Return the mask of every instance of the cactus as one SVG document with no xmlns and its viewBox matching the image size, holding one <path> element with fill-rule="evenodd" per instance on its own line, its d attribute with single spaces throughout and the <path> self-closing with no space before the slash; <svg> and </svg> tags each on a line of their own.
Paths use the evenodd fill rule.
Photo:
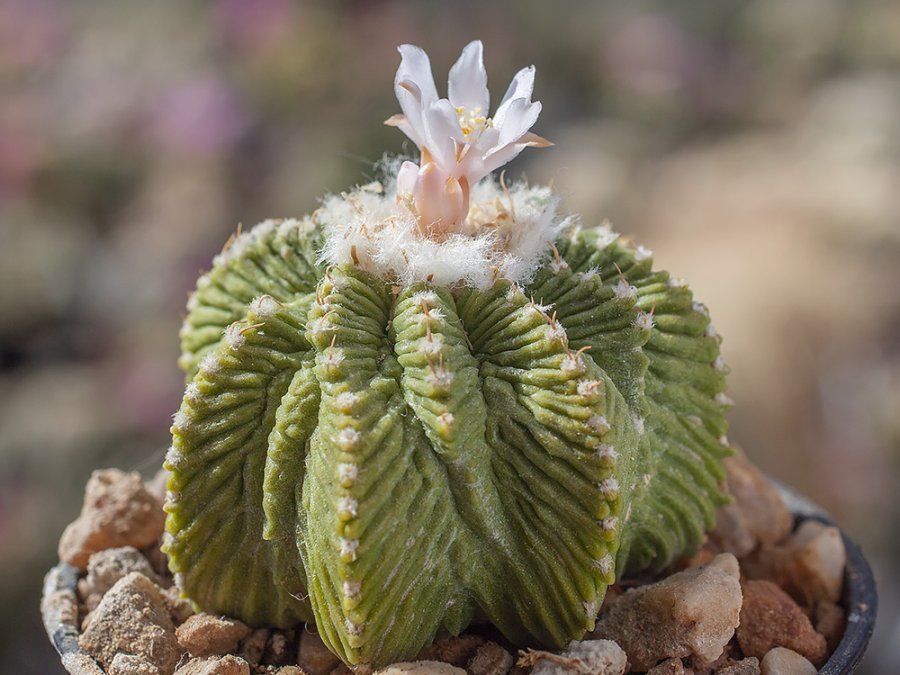
<svg viewBox="0 0 900 675">
<path fill-rule="evenodd" d="M 412 657 L 441 631 L 457 634 L 473 621 L 489 621 L 515 644 L 559 647 L 591 629 L 607 588 L 625 573 L 657 572 L 700 545 L 723 495 L 727 396 L 718 338 L 705 311 L 684 284 L 653 268 L 650 251 L 625 243 L 607 228 L 583 229 L 553 216 L 554 201 L 547 189 L 491 190 L 510 199 L 509 209 L 489 210 L 490 201 L 468 194 L 492 227 L 529 227 L 526 206 L 554 225 L 533 266 L 520 275 L 497 273 L 481 284 L 389 273 L 352 245 L 345 261 L 330 255 L 346 240 L 347 203 L 359 211 L 360 199 L 392 209 L 395 200 L 375 187 L 332 200 L 311 219 L 265 222 L 233 239 L 196 286 L 181 334 L 187 389 L 173 425 L 173 444 L 165 463 L 170 472 L 165 549 L 180 589 L 203 610 L 237 617 L 253 625 L 289 626 L 313 620 L 325 644 L 347 663 L 377 666 Z M 417 234 L 433 244 L 457 236 L 447 227 Z"/>
</svg>

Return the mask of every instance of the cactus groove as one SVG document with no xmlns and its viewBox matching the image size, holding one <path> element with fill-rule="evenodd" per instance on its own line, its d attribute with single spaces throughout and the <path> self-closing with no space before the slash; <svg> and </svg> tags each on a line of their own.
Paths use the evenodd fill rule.
<svg viewBox="0 0 900 675">
<path fill-rule="evenodd" d="M 687 287 L 654 268 L 648 251 L 622 243 L 606 229 L 575 230 L 560 239 L 531 283 L 523 287 L 500 278 L 488 290 L 420 284 L 400 289 L 351 265 L 322 269 L 315 259 L 323 234 L 312 221 L 268 221 L 234 240 L 199 281 L 182 332 L 182 366 L 190 382 L 173 425 L 165 550 L 182 589 L 200 608 L 258 625 L 288 626 L 313 620 L 326 644 L 347 663 L 380 665 L 411 658 L 442 629 L 456 634 L 474 620 L 489 620 L 515 644 L 560 647 L 591 629 L 608 586 L 624 573 L 658 570 L 699 547 L 723 495 L 727 397 L 717 334 Z"/>
</svg>

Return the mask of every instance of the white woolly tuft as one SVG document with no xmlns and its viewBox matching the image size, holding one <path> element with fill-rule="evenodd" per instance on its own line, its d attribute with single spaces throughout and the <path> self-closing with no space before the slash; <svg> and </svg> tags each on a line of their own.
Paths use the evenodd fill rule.
<svg viewBox="0 0 900 675">
<path fill-rule="evenodd" d="M 424 236 L 413 213 L 396 199 L 396 185 L 388 184 L 385 189 L 378 183 L 360 187 L 347 194 L 327 197 L 316 215 L 327 235 L 319 259 L 326 264 L 355 264 L 372 274 L 407 286 L 420 281 L 428 281 L 441 286 L 465 285 L 483 289 L 488 288 L 499 277 L 523 284 L 531 281 L 538 268 L 551 256 L 551 245 L 575 220 L 571 217 L 560 217 L 557 213 L 558 200 L 547 187 L 531 187 L 519 183 L 507 191 L 489 178 L 473 187 L 470 197 L 470 211 L 462 232 L 450 233 L 439 239 Z"/>
</svg>

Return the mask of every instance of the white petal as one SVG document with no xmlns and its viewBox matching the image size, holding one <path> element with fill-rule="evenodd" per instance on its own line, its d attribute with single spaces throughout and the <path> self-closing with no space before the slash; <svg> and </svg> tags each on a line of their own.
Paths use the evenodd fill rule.
<svg viewBox="0 0 900 675">
<path fill-rule="evenodd" d="M 495 116 L 502 116 L 500 112 L 508 102 L 518 98 L 525 98 L 530 100 L 533 92 L 534 79 L 535 75 L 535 68 L 533 65 L 522 69 L 514 76 L 507 91 L 502 99 Z"/>
<path fill-rule="evenodd" d="M 424 138 L 420 137 L 414 129 L 413 129 L 405 115 L 399 114 L 395 114 L 383 123 L 386 125 L 394 127 L 400 130 L 418 146 L 421 146 L 424 142 Z"/>
<path fill-rule="evenodd" d="M 527 131 L 518 139 L 515 142 L 499 146 L 490 150 L 483 159 L 482 176 L 491 172 L 503 165 L 511 161 L 523 150 L 527 147 L 546 147 L 554 145 L 542 137 Z"/>
<path fill-rule="evenodd" d="M 397 177 L 397 195 L 412 194 L 415 186 L 419 170 L 419 166 L 413 162 L 409 161 L 404 161 L 400 168 Z"/>
<path fill-rule="evenodd" d="M 469 43 L 463 50 L 461 55 L 449 72 L 449 99 L 454 107 L 462 107 L 468 110 L 479 109 L 486 118 L 489 114 L 489 93 L 487 85 L 487 75 L 483 62 L 483 47 L 480 40 L 476 40 Z"/>
<path fill-rule="evenodd" d="M 523 143 L 511 143 L 493 149 L 483 158 L 482 163 L 482 177 L 490 173 L 501 166 L 513 160 L 527 145 Z"/>
<path fill-rule="evenodd" d="M 481 134 L 476 142 L 464 148 L 459 162 L 458 175 L 467 175 L 470 185 L 473 185 L 488 173 L 484 168 L 484 158 L 496 146 L 499 139 L 499 130 L 493 127 L 487 127 Z"/>
<path fill-rule="evenodd" d="M 426 146 L 430 152 L 434 161 L 445 173 L 452 174 L 456 172 L 456 147 L 454 140 L 464 144 L 465 140 L 454 109 L 449 100 L 441 99 L 429 105 L 424 114 Z"/>
<path fill-rule="evenodd" d="M 437 99 L 437 92 L 427 54 L 420 48 L 412 45 L 405 44 L 398 47 L 402 59 L 396 74 L 394 86 L 396 96 L 409 125 L 408 130 L 400 128 L 420 147 L 423 145 L 426 138 L 422 111 L 433 101 Z"/>
<path fill-rule="evenodd" d="M 499 120 L 495 119 L 495 124 L 500 131 L 498 145 L 502 146 L 516 141 L 530 129 L 537 120 L 541 110 L 541 102 L 533 103 L 523 98 L 511 100 L 505 111 L 505 115 Z"/>
<path fill-rule="evenodd" d="M 433 77 L 429 58 L 426 52 L 419 47 L 413 45 L 406 44 L 398 46 L 398 50 L 402 58 L 395 79 L 395 83 L 405 80 L 410 81 L 415 84 L 420 92 L 424 102 L 429 103 L 438 98 L 437 92 Z"/>
</svg>

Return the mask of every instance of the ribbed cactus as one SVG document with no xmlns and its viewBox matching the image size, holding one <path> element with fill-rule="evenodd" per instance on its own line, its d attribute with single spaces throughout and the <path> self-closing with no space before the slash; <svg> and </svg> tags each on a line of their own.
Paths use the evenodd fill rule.
<svg viewBox="0 0 900 675">
<path fill-rule="evenodd" d="M 322 264 L 327 239 L 343 225 L 321 212 L 315 219 L 268 221 L 234 239 L 197 285 L 182 332 L 182 359 L 189 383 L 173 426 L 165 550 L 182 591 L 206 611 L 234 616 L 254 625 L 289 626 L 312 619 L 326 644 L 347 663 L 379 665 L 412 657 L 442 630 L 455 634 L 474 621 L 489 621 L 516 644 L 559 647 L 592 627 L 607 587 L 624 573 L 659 570 L 699 545 L 723 496 L 727 396 L 717 337 L 706 313 L 683 284 L 652 268 L 649 251 L 624 244 L 608 229 L 563 228 L 522 284 L 498 274 L 490 284 L 407 282 L 372 272 L 352 248 L 348 263 Z M 503 212 L 492 220 L 517 226 L 516 215 Z M 546 191 L 528 197 L 541 208 L 548 207 Z"/>
</svg>

